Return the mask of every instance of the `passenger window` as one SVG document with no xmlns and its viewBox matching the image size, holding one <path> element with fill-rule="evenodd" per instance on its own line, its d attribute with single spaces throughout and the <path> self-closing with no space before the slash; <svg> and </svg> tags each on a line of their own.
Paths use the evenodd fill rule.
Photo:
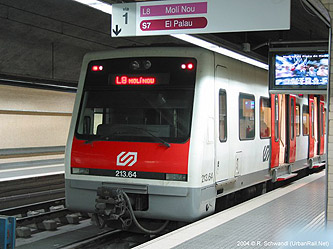
<svg viewBox="0 0 333 249">
<path fill-rule="evenodd" d="M 225 142 L 227 139 L 227 108 L 226 95 L 226 91 L 221 89 L 220 88 L 219 95 L 219 138 L 220 142 Z"/>
<path fill-rule="evenodd" d="M 260 138 L 270 138 L 271 136 L 271 111 L 270 100 L 267 98 L 261 97 L 260 100 Z"/>
<path fill-rule="evenodd" d="M 244 94 L 241 93 L 239 97 L 239 134 L 240 140 L 245 140 L 254 139 L 255 135 L 255 99 L 254 95 Z"/>
<path fill-rule="evenodd" d="M 300 134 L 300 105 L 297 104 L 296 107 L 296 136 L 299 136 Z"/>
<path fill-rule="evenodd" d="M 325 135 L 326 133 L 326 108 L 324 108 L 323 115 L 323 131 Z"/>
<path fill-rule="evenodd" d="M 303 125 L 302 128 L 303 126 L 303 136 L 308 136 L 309 134 L 309 109 L 307 105 L 303 105 L 303 117 L 302 121 Z"/>
</svg>

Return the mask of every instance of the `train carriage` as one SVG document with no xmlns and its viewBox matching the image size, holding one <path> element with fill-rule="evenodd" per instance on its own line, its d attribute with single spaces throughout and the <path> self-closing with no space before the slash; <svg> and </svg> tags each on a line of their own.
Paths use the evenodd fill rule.
<svg viewBox="0 0 333 249">
<path fill-rule="evenodd" d="M 152 219 L 191 222 L 214 212 L 217 198 L 260 183 L 281 181 L 293 176 L 302 168 L 322 166 L 325 111 L 323 98 L 319 96 L 268 95 L 268 72 L 264 70 L 203 49 L 202 48 L 135 48 L 87 54 L 84 58 L 66 151 L 66 205 L 70 209 L 93 213 L 101 221 L 109 224 L 119 219 L 124 227 L 131 226 L 133 219 L 137 225 L 137 219 Z M 303 132 L 309 128 L 309 135 Z"/>
</svg>

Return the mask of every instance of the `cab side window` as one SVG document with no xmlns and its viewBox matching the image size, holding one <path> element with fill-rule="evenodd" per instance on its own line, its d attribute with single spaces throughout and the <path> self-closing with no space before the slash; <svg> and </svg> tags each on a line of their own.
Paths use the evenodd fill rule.
<svg viewBox="0 0 333 249">
<path fill-rule="evenodd" d="M 227 139 L 227 110 L 226 91 L 222 89 L 220 89 L 219 94 L 219 138 L 220 142 L 225 142 Z"/>
<path fill-rule="evenodd" d="M 300 106 L 298 103 L 296 106 L 296 135 L 297 137 L 300 136 Z"/>
<path fill-rule="evenodd" d="M 268 98 L 261 97 L 260 100 L 260 138 L 270 138 L 271 136 L 271 112 L 270 99 Z"/>
<path fill-rule="evenodd" d="M 303 130 L 303 136 L 308 136 L 309 134 L 309 107 L 307 105 L 303 105 L 303 115 L 302 120 L 303 128 L 302 126 Z"/>
</svg>

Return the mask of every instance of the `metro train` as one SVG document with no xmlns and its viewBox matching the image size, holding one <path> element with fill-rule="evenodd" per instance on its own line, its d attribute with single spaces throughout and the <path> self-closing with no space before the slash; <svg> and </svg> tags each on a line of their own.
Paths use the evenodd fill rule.
<svg viewBox="0 0 333 249">
<path fill-rule="evenodd" d="M 301 169 L 325 166 L 325 118 L 326 113 L 324 96 L 314 95 L 268 94 L 268 71 L 201 48 L 156 48 L 139 48 L 117 49 L 113 51 L 90 53 L 84 57 L 66 150 L 66 204 L 69 209 L 91 213 L 99 225 L 112 225 L 118 223 L 125 229 L 135 225 L 147 233 L 158 232 L 144 227 L 139 221 L 148 220 L 163 221 L 159 231 L 165 227 L 168 221 L 191 222 L 212 214 L 219 198 L 254 185 L 283 181 L 296 175 Z"/>
</svg>

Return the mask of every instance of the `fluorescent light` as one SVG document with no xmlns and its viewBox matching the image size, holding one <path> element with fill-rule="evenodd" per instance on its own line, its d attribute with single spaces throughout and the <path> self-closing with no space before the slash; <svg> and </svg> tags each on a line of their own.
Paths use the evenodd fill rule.
<svg viewBox="0 0 333 249">
<path fill-rule="evenodd" d="M 112 5 L 104 3 L 104 2 L 96 0 L 75 0 L 73 1 L 79 2 L 90 7 L 94 8 L 109 14 L 112 14 Z"/>
<path fill-rule="evenodd" d="M 243 55 L 230 50 L 219 46 L 214 44 L 192 36 L 191 35 L 181 34 L 171 34 L 171 36 L 179 39 L 193 44 L 207 49 L 218 53 L 235 59 L 255 66 L 268 70 L 268 65 L 251 58 L 247 57 Z"/>
</svg>

